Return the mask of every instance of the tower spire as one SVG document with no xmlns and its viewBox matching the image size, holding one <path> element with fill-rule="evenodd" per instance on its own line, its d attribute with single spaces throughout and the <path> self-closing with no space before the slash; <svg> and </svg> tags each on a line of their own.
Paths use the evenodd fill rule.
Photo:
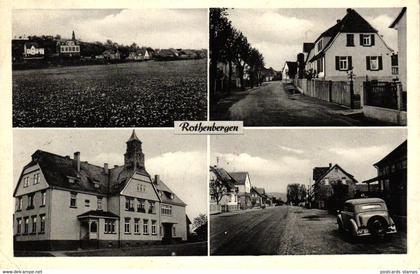
<svg viewBox="0 0 420 274">
<path fill-rule="evenodd" d="M 75 41 L 76 40 L 75 35 L 74 29 L 72 32 L 72 40 Z"/>
<path fill-rule="evenodd" d="M 124 155 L 125 162 L 125 166 L 128 168 L 132 168 L 134 171 L 144 169 L 144 155 L 142 151 L 142 143 L 137 136 L 135 132 L 135 130 L 134 129 L 130 137 L 126 143 L 127 145 L 126 153 Z"/>
</svg>

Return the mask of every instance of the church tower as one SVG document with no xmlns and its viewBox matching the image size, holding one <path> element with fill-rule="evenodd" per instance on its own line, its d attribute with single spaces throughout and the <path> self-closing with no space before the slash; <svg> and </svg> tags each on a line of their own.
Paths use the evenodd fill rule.
<svg viewBox="0 0 420 274">
<path fill-rule="evenodd" d="M 124 155 L 124 163 L 126 168 L 133 169 L 134 171 L 139 170 L 143 170 L 145 169 L 144 162 L 144 155 L 142 151 L 142 143 L 138 138 L 136 135 L 135 131 L 133 130 L 132 134 L 128 141 L 126 142 L 127 146 L 126 148 L 126 152 Z"/>
<path fill-rule="evenodd" d="M 72 40 L 75 41 L 76 40 L 75 35 L 74 29 L 72 32 Z"/>
</svg>

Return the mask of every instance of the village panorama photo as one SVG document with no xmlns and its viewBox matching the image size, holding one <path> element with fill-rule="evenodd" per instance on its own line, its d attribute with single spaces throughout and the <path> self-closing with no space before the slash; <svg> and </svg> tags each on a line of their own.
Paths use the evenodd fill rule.
<svg viewBox="0 0 420 274">
<path fill-rule="evenodd" d="M 14 191 L 15 209 L 13 215 L 13 239 L 14 255 L 19 257 L 36 256 L 206 256 L 208 252 L 207 243 L 207 170 L 206 165 L 207 153 L 205 136 L 174 136 L 170 130 L 42 130 L 27 130 L 19 129 L 14 131 Z"/>
<path fill-rule="evenodd" d="M 12 11 L 12 34 L 13 122 L 13 127 L 172 127 L 175 120 L 207 120 L 207 56 L 208 38 L 207 9 L 104 9 L 34 10 L 20 9 Z M 35 24 L 33 18 L 37 18 Z"/>
<path fill-rule="evenodd" d="M 210 120 L 224 120 L 243 121 L 245 126 L 405 126 L 407 122 L 407 61 L 406 8 L 349 8 L 321 8 L 243 9 L 211 8 L 209 13 L 210 31 L 210 74 Z"/>
</svg>

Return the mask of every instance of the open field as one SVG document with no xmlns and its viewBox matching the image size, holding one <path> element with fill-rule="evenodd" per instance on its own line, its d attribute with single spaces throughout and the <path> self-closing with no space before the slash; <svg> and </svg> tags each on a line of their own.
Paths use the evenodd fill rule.
<svg viewBox="0 0 420 274">
<path fill-rule="evenodd" d="M 207 64 L 206 59 L 198 60 L 130 63 L 88 66 L 55 68 L 19 71 L 13 71 L 13 127 L 151 127 L 172 127 L 175 120 L 205 120 L 207 112 Z"/>
</svg>

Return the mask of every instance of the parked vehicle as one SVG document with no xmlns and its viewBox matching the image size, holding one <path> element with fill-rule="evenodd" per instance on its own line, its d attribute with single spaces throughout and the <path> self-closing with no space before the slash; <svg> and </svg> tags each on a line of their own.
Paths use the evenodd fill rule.
<svg viewBox="0 0 420 274">
<path fill-rule="evenodd" d="M 352 236 L 357 237 L 371 235 L 380 238 L 384 238 L 386 235 L 396 233 L 397 231 L 394 223 L 388 212 L 386 204 L 384 200 L 377 198 L 362 198 L 356 199 L 347 200 L 344 205 L 343 210 L 339 211 L 337 215 L 337 222 L 339 230 L 343 232 L 350 232 Z"/>
</svg>

